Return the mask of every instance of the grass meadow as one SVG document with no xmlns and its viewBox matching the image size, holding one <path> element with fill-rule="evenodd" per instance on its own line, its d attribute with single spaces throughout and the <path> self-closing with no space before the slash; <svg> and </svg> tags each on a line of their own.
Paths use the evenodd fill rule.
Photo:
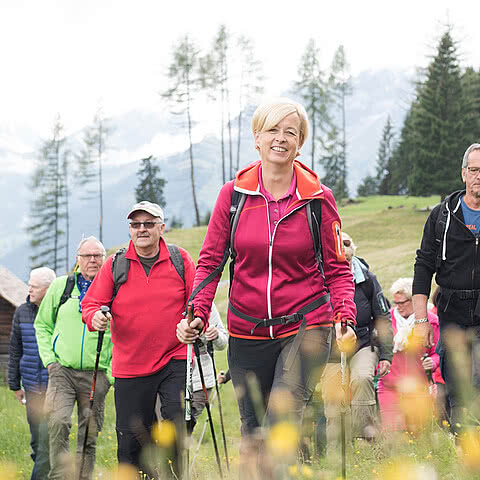
<svg viewBox="0 0 480 480">
<path fill-rule="evenodd" d="M 480 478 L 480 438 L 475 431 L 462 443 L 463 453 L 456 449 L 454 441 L 446 430 L 429 421 L 424 430 L 415 434 L 408 432 L 379 439 L 375 444 L 354 444 L 347 456 L 347 479 L 417 480 L 451 479 L 460 480 Z M 389 288 L 393 281 L 402 276 L 412 276 L 415 251 L 419 246 L 423 227 L 428 213 L 425 209 L 438 203 L 439 197 L 414 198 L 410 197 L 373 197 L 359 202 L 340 206 L 343 229 L 351 235 L 358 247 L 357 254 L 367 260 L 389 298 Z M 0 386 L 0 479 L 29 479 L 32 466 L 29 443 L 29 433 L 24 410 L 6 386 Z M 287 429 L 278 433 L 278 438 L 270 438 L 274 461 L 275 478 L 339 480 L 341 476 L 340 464 L 322 457 L 314 458 L 309 465 L 296 464 L 295 457 L 289 449 L 289 436 L 296 435 Z M 116 457 L 115 415 L 112 390 L 108 393 L 104 428 L 98 439 L 96 479 L 129 479 L 128 474 L 113 473 L 117 466 Z M 221 387 L 222 402 L 231 468 L 226 478 L 239 479 L 238 455 L 240 424 L 235 396 L 231 382 Z M 219 479 L 210 434 L 208 428 L 195 460 L 193 479 Z M 207 227 L 199 227 L 188 230 L 173 230 L 166 234 L 167 241 L 181 245 L 189 251 L 196 261 Z M 223 282 L 217 293 L 216 302 L 224 320 L 227 303 L 227 286 Z M 190 456 L 194 457 L 206 415 L 204 411 L 194 432 Z M 223 453 L 216 403 L 213 407 L 214 422 L 220 449 Z M 216 353 L 217 370 L 226 369 L 226 351 Z M 75 441 L 76 431 L 74 426 L 71 436 L 72 448 Z M 228 278 L 227 268 L 223 278 Z M 244 474 L 239 478 L 249 478 Z"/>
</svg>

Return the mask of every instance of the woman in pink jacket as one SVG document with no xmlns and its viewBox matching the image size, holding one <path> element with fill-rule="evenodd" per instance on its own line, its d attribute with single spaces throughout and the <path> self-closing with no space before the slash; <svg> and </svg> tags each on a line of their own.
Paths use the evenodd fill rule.
<svg viewBox="0 0 480 480">
<path fill-rule="evenodd" d="M 238 216 L 234 239 L 235 261 L 230 292 L 227 318 L 229 335 L 228 362 L 240 409 L 242 437 L 251 436 L 262 423 L 263 418 L 257 418 L 258 406 L 252 402 L 251 379 L 258 385 L 269 422 L 275 422 L 275 405 L 289 405 L 288 412 L 296 422 L 300 420 L 305 400 L 318 380 L 328 357 L 331 327 L 335 318 L 337 341 L 342 349 L 355 338 L 354 328 L 355 314 L 353 278 L 345 257 L 341 235 L 341 223 L 331 190 L 320 184 L 317 175 L 296 159 L 308 135 L 308 119 L 304 108 L 288 98 L 259 105 L 253 117 L 252 126 L 255 143 L 260 159 L 237 173 L 235 180 L 226 183 L 220 191 L 200 254 L 194 284 L 194 290 L 221 262 L 230 240 L 230 213 L 233 191 L 243 194 L 245 202 Z M 193 301 L 195 320 L 189 325 L 185 319 L 177 326 L 177 337 L 184 343 L 191 343 L 199 336 L 196 329 L 205 327 L 220 275 L 216 275 L 213 281 L 200 290 Z M 313 217 L 306 205 L 318 201 L 321 207 L 320 237 L 323 260 L 320 267 L 316 259 L 309 222 Z M 341 319 L 349 325 L 343 335 L 340 326 Z"/>
<path fill-rule="evenodd" d="M 418 426 L 418 419 L 425 413 L 424 418 L 434 411 L 433 397 L 435 392 L 434 376 L 439 370 L 439 356 L 434 352 L 439 336 L 438 318 L 433 312 L 428 311 L 428 320 L 432 324 L 434 335 L 434 346 L 429 349 L 420 349 L 412 348 L 412 338 L 414 322 L 412 295 L 412 278 L 400 278 L 393 283 L 391 290 L 394 306 L 391 310 L 392 323 L 394 339 L 393 358 L 390 372 L 378 380 L 377 391 L 383 429 L 385 431 L 415 430 Z M 423 412 L 422 407 L 428 408 L 428 412 Z"/>
</svg>

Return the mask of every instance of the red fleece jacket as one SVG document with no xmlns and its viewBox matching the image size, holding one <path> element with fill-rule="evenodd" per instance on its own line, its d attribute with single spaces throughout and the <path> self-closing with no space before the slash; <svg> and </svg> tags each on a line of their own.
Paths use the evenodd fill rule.
<svg viewBox="0 0 480 480">
<path fill-rule="evenodd" d="M 169 252 L 163 237 L 160 242 L 160 254 L 147 277 L 131 241 L 125 256 L 130 260 L 128 279 L 120 288 L 112 306 L 111 336 L 113 345 L 112 362 L 112 373 L 113 377 L 126 378 L 150 375 L 160 370 L 172 359 L 186 359 L 186 346 L 178 342 L 176 335 L 176 327 L 181 318 L 187 300 L 192 290 L 192 285 L 195 272 L 195 266 L 188 252 L 180 248 L 185 267 L 185 284 L 181 279 L 170 260 Z M 82 302 L 82 319 L 92 332 L 92 319 L 96 311 L 102 306 L 110 303 L 113 291 L 113 280 L 111 266 L 113 257 L 110 257 L 100 269 Z"/>
<path fill-rule="evenodd" d="M 321 236 L 325 277 L 331 296 L 331 301 L 306 315 L 308 327 L 332 325 L 334 313 L 355 323 L 354 285 L 352 273 L 346 260 L 340 234 L 341 223 L 331 190 L 319 183 L 317 175 L 296 160 L 294 164 L 297 184 L 293 198 L 270 235 L 267 199 L 259 191 L 258 173 L 260 161 L 237 173 L 235 181 L 229 182 L 222 187 L 212 214 L 197 266 L 194 287 L 198 285 L 221 261 L 230 234 L 229 213 L 233 188 L 248 195 L 240 215 L 235 236 L 235 249 L 237 253 L 234 276 L 230 294 L 230 301 L 240 312 L 256 318 L 271 318 L 294 313 L 315 299 L 321 297 L 327 290 L 314 256 L 312 236 L 308 224 L 305 205 L 312 199 L 320 198 L 322 211 Z M 230 335 L 237 337 L 266 339 L 294 334 L 298 330 L 299 324 L 279 325 L 272 328 L 259 327 L 251 334 L 253 324 L 236 316 L 228 310 L 228 327 Z M 201 291 L 195 299 L 195 314 L 207 320 L 219 278 Z"/>
</svg>

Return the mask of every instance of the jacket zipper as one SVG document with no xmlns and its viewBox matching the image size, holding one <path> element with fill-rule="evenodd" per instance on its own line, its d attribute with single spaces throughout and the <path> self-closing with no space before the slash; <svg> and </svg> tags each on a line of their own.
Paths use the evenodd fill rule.
<svg viewBox="0 0 480 480">
<path fill-rule="evenodd" d="M 272 266 L 273 250 L 273 242 L 276 232 L 278 226 L 281 221 L 289 216 L 298 210 L 306 206 L 311 200 L 297 207 L 287 214 L 281 217 L 278 221 L 274 228 L 273 234 L 270 236 L 270 222 L 268 210 L 268 203 L 266 198 L 262 195 L 266 202 L 266 206 L 268 225 L 269 239 L 269 253 L 268 257 L 269 261 L 269 273 L 267 287 L 267 302 L 268 312 L 269 318 L 272 318 L 271 307 L 271 288 L 273 265 Z M 270 328 L 270 336 L 273 340 L 275 338 L 273 334 L 273 325 Z"/>
</svg>

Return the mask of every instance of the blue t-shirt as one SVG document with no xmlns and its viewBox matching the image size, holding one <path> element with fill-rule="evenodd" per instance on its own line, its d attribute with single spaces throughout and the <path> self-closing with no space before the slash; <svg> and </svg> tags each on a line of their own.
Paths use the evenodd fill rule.
<svg viewBox="0 0 480 480">
<path fill-rule="evenodd" d="M 461 201 L 461 205 L 464 218 L 466 227 L 475 235 L 478 236 L 480 229 L 480 210 L 476 210 L 469 208 L 466 204 L 464 200 L 464 196 L 462 196 Z"/>
</svg>

